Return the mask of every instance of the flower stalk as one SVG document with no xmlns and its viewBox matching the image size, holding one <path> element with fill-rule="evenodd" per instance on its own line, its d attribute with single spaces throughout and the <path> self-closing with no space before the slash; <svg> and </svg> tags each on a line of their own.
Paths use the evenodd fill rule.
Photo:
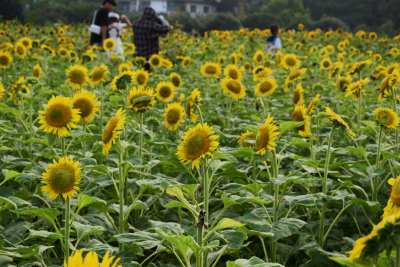
<svg viewBox="0 0 400 267">
<path fill-rule="evenodd" d="M 376 170 L 377 170 L 379 166 L 380 156 L 382 139 L 383 135 L 383 126 L 380 127 L 379 135 L 377 152 L 376 165 L 375 171 Z M 377 174 L 374 178 L 373 187 L 373 201 L 377 201 L 378 189 L 378 177 Z"/>
<path fill-rule="evenodd" d="M 70 199 L 68 196 L 65 200 L 65 227 L 64 246 L 64 257 L 66 261 L 68 261 L 69 253 L 69 245 L 70 227 Z"/>
</svg>

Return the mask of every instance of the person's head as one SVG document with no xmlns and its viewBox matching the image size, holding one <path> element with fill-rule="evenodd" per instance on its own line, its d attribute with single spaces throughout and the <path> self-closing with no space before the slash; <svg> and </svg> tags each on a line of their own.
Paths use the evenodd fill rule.
<svg viewBox="0 0 400 267">
<path fill-rule="evenodd" d="M 117 5 L 115 1 L 116 0 L 103 0 L 103 4 L 102 4 L 104 8 L 105 8 L 109 11 L 110 11 Z"/>
<path fill-rule="evenodd" d="M 108 16 L 109 20 L 109 23 L 111 24 L 113 23 L 118 22 L 120 21 L 120 17 L 119 14 L 118 14 L 114 12 L 109 12 Z"/>
<path fill-rule="evenodd" d="M 279 34 L 279 25 L 275 24 L 272 24 L 270 27 L 270 31 L 272 35 L 276 35 L 275 36 Z"/>
</svg>

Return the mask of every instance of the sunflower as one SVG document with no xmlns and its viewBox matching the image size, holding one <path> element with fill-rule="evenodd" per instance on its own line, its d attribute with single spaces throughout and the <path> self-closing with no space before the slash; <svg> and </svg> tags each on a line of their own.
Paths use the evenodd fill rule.
<svg viewBox="0 0 400 267">
<path fill-rule="evenodd" d="M 379 124 L 387 128 L 396 128 L 399 124 L 399 119 L 397 115 L 393 110 L 388 108 L 384 108 L 380 107 L 379 109 L 374 110 L 374 114 L 375 113 L 377 117 L 376 118 Z"/>
<path fill-rule="evenodd" d="M 134 83 L 139 85 L 140 86 L 145 86 L 147 83 L 149 79 L 149 74 L 146 70 L 142 69 L 137 69 L 133 74 L 133 81 Z"/>
<path fill-rule="evenodd" d="M 376 40 L 377 38 L 377 34 L 374 32 L 370 32 L 369 35 L 369 39 L 372 40 Z"/>
<path fill-rule="evenodd" d="M 55 199 L 61 193 L 64 199 L 74 197 L 79 189 L 78 185 L 80 181 L 81 177 L 81 167 L 78 168 L 79 162 L 69 158 L 66 156 L 59 159 L 59 163 L 53 160 L 53 164 L 49 163 L 49 168 L 45 168 L 46 172 L 42 174 L 42 179 L 41 183 L 46 184 L 41 189 L 42 192 L 46 193 L 48 198 Z"/>
<path fill-rule="evenodd" d="M 390 65 L 386 67 L 386 75 L 392 74 L 400 65 L 399 63 L 391 63 Z"/>
<path fill-rule="evenodd" d="M 346 46 L 347 45 L 343 42 L 339 42 L 339 45 L 338 43 L 337 47 L 339 50 L 343 50 Z"/>
<path fill-rule="evenodd" d="M 354 136 L 355 138 L 355 134 L 349 129 L 348 123 L 345 122 L 340 116 L 335 113 L 328 107 L 326 107 L 325 110 L 328 117 L 332 122 L 333 123 L 337 126 L 343 129 L 346 129 L 350 135 Z"/>
<path fill-rule="evenodd" d="M 219 144 L 217 140 L 218 136 L 214 135 L 214 131 L 212 126 L 208 126 L 206 122 L 204 125 L 200 124 L 188 130 L 185 136 L 182 136 L 183 141 L 181 143 L 178 147 L 178 151 L 176 154 L 181 162 L 183 162 L 186 164 L 192 163 L 192 170 L 195 166 L 199 168 L 201 159 L 205 159 L 209 155 L 212 159 L 212 152 L 216 150 Z"/>
<path fill-rule="evenodd" d="M 43 49 L 44 54 L 51 56 L 54 56 L 55 55 L 55 51 L 50 47 L 46 45 L 42 44 L 41 47 L 42 51 Z"/>
<path fill-rule="evenodd" d="M 40 78 L 41 74 L 43 74 L 43 71 L 39 64 L 36 64 L 33 68 L 32 75 L 33 77 Z"/>
<path fill-rule="evenodd" d="M 13 58 L 10 54 L 6 52 L 4 54 L 4 52 L 0 50 L 0 67 L 2 68 L 6 68 L 10 66 L 11 66 L 13 59 Z"/>
<path fill-rule="evenodd" d="M 12 99 L 16 102 L 19 102 L 18 93 L 22 91 L 23 88 L 28 95 L 30 92 L 29 88 L 24 84 L 25 79 L 23 78 L 25 77 L 19 77 L 19 79 L 13 83 L 13 84 L 10 91 L 10 99 Z"/>
<path fill-rule="evenodd" d="M 256 65 L 262 64 L 260 63 L 263 61 L 264 57 L 264 53 L 260 50 L 256 51 L 256 52 L 253 57 L 253 63 Z"/>
<path fill-rule="evenodd" d="M 282 60 L 283 66 L 286 69 L 292 71 L 299 68 L 301 63 L 299 59 L 298 59 L 296 55 L 292 54 L 286 54 L 283 58 Z"/>
<path fill-rule="evenodd" d="M 165 113 L 163 115 L 165 118 L 165 126 L 166 126 L 168 130 L 176 130 L 180 124 L 184 122 L 183 116 L 184 118 L 185 113 L 184 109 L 180 103 L 172 103 L 167 105 L 169 106 L 165 109 Z"/>
<path fill-rule="evenodd" d="M 349 76 L 344 77 L 339 75 L 338 79 L 339 81 L 339 88 L 337 83 L 333 84 L 342 92 L 344 92 L 346 91 L 349 84 L 351 84 L 352 78 L 352 77 L 348 75 Z"/>
<path fill-rule="evenodd" d="M 183 102 L 185 98 L 185 96 L 182 92 L 176 101 L 176 103 L 183 103 Z"/>
<path fill-rule="evenodd" d="M 75 51 L 71 50 L 69 51 L 68 52 L 69 57 L 73 60 L 71 61 L 78 61 L 79 59 L 78 55 Z"/>
<path fill-rule="evenodd" d="M 75 109 L 70 106 L 71 102 L 71 98 L 60 96 L 55 97 L 54 94 L 47 104 L 43 105 L 48 109 L 45 111 L 40 111 L 38 112 L 44 115 L 39 117 L 39 123 L 42 124 L 38 129 L 43 129 L 45 133 L 57 134 L 59 138 L 62 137 L 68 136 L 67 126 L 70 131 L 72 127 L 73 128 L 77 128 L 76 124 L 81 118 L 79 109 Z"/>
<path fill-rule="evenodd" d="M 90 267 L 96 267 L 100 266 L 97 253 L 93 251 L 90 251 L 86 256 L 84 261 L 82 255 L 83 251 L 76 251 L 73 256 L 68 258 L 68 264 L 65 260 L 64 265 L 66 267 L 75 267 L 79 266 Z M 122 267 L 122 265 L 117 265 L 121 258 L 117 258 L 114 262 L 112 266 L 111 265 L 115 257 L 114 256 L 110 257 L 109 256 L 110 251 L 107 251 L 105 255 L 101 264 L 101 267 Z"/>
<path fill-rule="evenodd" d="M 174 72 L 170 74 L 170 78 L 171 82 L 177 90 L 182 86 L 182 80 L 179 74 L 175 72 Z"/>
<path fill-rule="evenodd" d="M 292 95 L 292 100 L 295 105 L 299 103 L 304 103 L 304 90 L 301 84 L 299 84 L 301 83 L 297 84 L 295 89 L 293 90 Z"/>
<path fill-rule="evenodd" d="M 255 93 L 257 96 L 261 96 L 263 95 L 267 97 L 268 96 L 272 95 L 277 88 L 277 81 L 273 78 L 266 78 L 266 79 L 262 81 L 256 86 Z"/>
<path fill-rule="evenodd" d="M 252 68 L 252 66 L 250 62 L 245 62 L 244 66 L 245 70 L 251 70 Z"/>
<path fill-rule="evenodd" d="M 173 97 L 174 99 L 175 93 L 175 88 L 173 83 L 169 82 L 163 82 L 165 81 L 158 83 L 157 87 L 156 88 L 156 97 L 161 101 L 166 102 L 170 102 Z"/>
<path fill-rule="evenodd" d="M 275 150 L 274 146 L 276 146 L 276 143 L 274 142 L 279 134 L 278 130 L 279 128 L 275 122 L 273 121 L 273 117 L 270 117 L 270 113 L 265 123 L 258 130 L 256 137 L 256 143 L 255 147 L 257 151 L 261 153 L 261 156 L 265 154 L 267 150 Z"/>
<path fill-rule="evenodd" d="M 359 96 L 360 91 L 364 85 L 365 86 L 369 81 L 369 78 L 365 78 L 364 80 L 361 80 L 357 82 L 349 84 L 346 90 L 347 92 L 345 96 L 346 97 L 347 97 L 353 94 L 355 95 L 356 99 L 358 99 L 358 94 Z"/>
<path fill-rule="evenodd" d="M 242 74 L 242 69 L 236 66 L 236 65 L 231 64 L 227 66 L 226 66 L 224 70 L 224 74 L 225 76 L 230 78 L 233 79 L 240 81 L 241 80 L 243 75 Z"/>
<path fill-rule="evenodd" d="M 240 83 L 240 81 L 226 77 L 221 82 L 221 86 L 223 90 L 223 92 L 229 95 L 234 99 L 237 100 L 240 98 L 245 96 L 246 95 L 245 91 L 245 87 Z"/>
<path fill-rule="evenodd" d="M 25 46 L 21 43 L 16 43 L 14 47 L 14 51 L 17 56 L 22 59 L 26 57 L 26 54 L 27 50 Z"/>
<path fill-rule="evenodd" d="M 1 81 L 0 82 L 0 101 L 2 99 L 5 94 L 5 90 L 3 85 Z"/>
<path fill-rule="evenodd" d="M 399 76 L 399 70 L 397 67 L 396 70 L 391 73 L 393 74 L 388 74 L 381 82 L 379 92 L 380 94 L 378 98 L 379 102 L 382 102 L 384 97 L 389 93 L 388 88 L 389 86 L 393 86 L 397 84 Z"/>
<path fill-rule="evenodd" d="M 329 78 L 336 77 L 339 73 L 341 68 L 343 68 L 343 63 L 339 62 L 335 62 L 332 66 L 329 71 Z"/>
<path fill-rule="evenodd" d="M 292 72 L 286 77 L 285 82 L 285 90 L 286 92 L 290 90 L 288 86 L 291 83 L 302 78 L 302 76 L 307 70 L 307 68 L 303 68 L 299 70 L 296 70 Z"/>
<path fill-rule="evenodd" d="M 161 61 L 161 65 L 168 69 L 171 69 L 173 67 L 173 63 L 168 59 L 162 59 Z"/>
<path fill-rule="evenodd" d="M 119 69 L 119 73 L 121 74 L 126 71 L 130 71 L 131 69 L 130 65 L 127 63 L 121 63 L 118 68 Z"/>
<path fill-rule="evenodd" d="M 191 62 L 191 58 L 188 56 L 187 56 L 183 58 L 182 62 L 182 66 L 183 68 L 187 68 L 190 64 Z"/>
<path fill-rule="evenodd" d="M 162 58 L 157 54 L 154 54 L 150 57 L 149 62 L 149 63 L 152 68 L 156 68 L 160 67 L 162 62 Z"/>
<path fill-rule="evenodd" d="M 186 107 L 186 113 L 191 119 L 193 123 L 196 123 L 198 117 L 193 108 L 195 104 L 200 105 L 201 105 L 200 101 L 201 103 L 202 98 L 200 98 L 200 93 L 198 89 L 197 88 L 192 91 L 190 96 L 187 98 Z"/>
<path fill-rule="evenodd" d="M 311 40 L 314 40 L 316 36 L 316 35 L 314 31 L 310 31 L 308 34 L 308 38 Z"/>
<path fill-rule="evenodd" d="M 350 69 L 349 71 L 349 75 L 354 76 L 356 74 L 357 74 L 368 65 L 369 65 L 373 62 L 370 60 L 365 60 L 367 61 L 362 61 L 354 64 Z"/>
<path fill-rule="evenodd" d="M 273 70 L 269 68 L 264 67 L 260 65 L 258 66 L 256 66 L 253 70 L 253 81 L 261 81 L 265 79 L 271 74 L 272 74 Z"/>
<path fill-rule="evenodd" d="M 229 60 L 232 65 L 236 65 L 238 61 L 238 57 L 236 53 L 232 53 L 229 58 Z"/>
<path fill-rule="evenodd" d="M 80 87 L 85 86 L 87 85 L 88 77 L 86 76 L 87 70 L 88 72 L 87 68 L 80 65 L 76 65 L 72 66 L 66 70 L 66 73 L 69 78 L 65 81 L 68 82 L 69 82 L 69 86 L 75 89 L 79 89 Z"/>
<path fill-rule="evenodd" d="M 249 133 L 248 129 L 246 133 L 242 133 L 241 136 L 237 137 L 238 140 L 239 138 L 238 142 L 240 145 L 240 147 L 247 147 L 254 148 L 254 144 L 253 143 L 245 142 L 248 140 L 254 140 L 254 143 L 257 135 L 257 133 L 251 132 L 250 132 Z"/>
<path fill-rule="evenodd" d="M 298 28 L 300 31 L 304 29 L 304 25 L 301 23 L 299 23 L 298 26 Z"/>
<path fill-rule="evenodd" d="M 311 100 L 311 101 L 307 110 L 307 114 L 310 115 L 314 113 L 315 109 L 315 103 L 319 101 L 319 97 L 322 95 L 318 94 Z"/>
<path fill-rule="evenodd" d="M 383 209 L 384 211 L 384 215 L 383 213 L 382 218 L 385 218 L 392 215 L 399 214 L 400 210 L 400 183 L 398 183 L 400 175 L 395 179 L 392 178 L 387 182 L 392 186 L 390 198 L 388 201 L 387 206 Z"/>
<path fill-rule="evenodd" d="M 91 72 L 90 75 L 89 81 L 91 85 L 96 85 L 100 83 L 101 82 L 105 83 L 105 78 L 108 73 L 109 75 L 109 71 L 107 71 L 107 65 L 106 67 L 103 63 L 101 66 L 95 66 Z"/>
<path fill-rule="evenodd" d="M 397 56 L 398 54 L 399 56 L 400 52 L 398 48 L 397 47 L 393 47 L 392 49 L 391 47 L 391 52 L 392 54 Z"/>
<path fill-rule="evenodd" d="M 214 63 L 210 62 L 205 62 L 207 63 L 203 64 L 200 71 L 203 76 L 207 76 L 211 78 L 216 77 L 218 77 L 221 73 L 221 68 L 219 64 Z"/>
<path fill-rule="evenodd" d="M 304 102 L 299 101 L 296 105 L 295 108 L 295 110 L 292 115 L 292 121 L 295 122 L 303 122 L 304 120 L 304 124 L 302 126 L 296 127 L 296 128 L 301 136 L 307 137 L 307 136 L 311 135 L 310 130 L 310 116 L 307 115 L 307 110 L 304 106 Z"/>
<path fill-rule="evenodd" d="M 326 58 L 322 59 L 322 60 L 320 64 L 321 68 L 325 69 L 326 70 L 330 69 L 332 65 L 332 62 L 330 58 Z"/>
<path fill-rule="evenodd" d="M 103 149 L 102 151 L 104 155 L 108 155 L 112 145 L 116 143 L 116 140 L 122 132 L 126 120 L 126 116 L 125 112 L 121 107 L 117 112 L 115 116 L 111 118 L 110 119 L 107 124 L 104 128 L 102 134 Z"/>
<path fill-rule="evenodd" d="M 64 58 L 68 56 L 69 54 L 67 49 L 63 47 L 59 48 L 59 49 L 57 53 L 61 58 Z"/>
<path fill-rule="evenodd" d="M 279 50 L 276 54 L 276 61 L 279 68 L 281 68 L 283 56 L 282 52 Z"/>
<path fill-rule="evenodd" d="M 126 71 L 119 75 L 114 77 L 112 83 L 111 81 L 110 85 L 113 91 L 114 90 L 122 92 L 125 90 L 127 90 L 127 86 L 135 80 L 134 77 L 135 73 L 129 70 L 130 71 Z"/>
<path fill-rule="evenodd" d="M 20 39 L 19 42 L 20 43 L 21 43 L 26 47 L 24 48 L 28 49 L 32 48 L 32 41 L 31 39 L 27 37 L 24 37 Z"/>
<path fill-rule="evenodd" d="M 108 38 L 104 40 L 103 45 L 104 50 L 109 51 L 111 51 L 115 49 L 116 45 L 115 41 L 111 38 Z"/>
<path fill-rule="evenodd" d="M 378 62 L 380 62 L 382 60 L 382 56 L 379 54 L 374 54 L 373 57 L 374 60 Z"/>
<path fill-rule="evenodd" d="M 98 105 L 99 107 L 100 103 L 93 92 L 89 92 L 83 89 L 77 92 L 76 92 L 72 98 L 72 108 L 80 110 L 80 114 L 81 120 L 85 122 L 85 123 L 89 123 L 93 120 L 95 116 L 97 116 L 96 112 L 100 111 L 99 110 Z"/>
<path fill-rule="evenodd" d="M 367 243 L 371 240 L 378 236 L 378 234 L 376 230 L 376 225 L 374 225 L 373 230 L 371 233 L 364 237 L 357 239 L 355 243 L 353 245 L 353 249 L 350 251 L 346 252 L 346 254 L 350 254 L 349 257 L 352 260 L 360 258 L 362 255 L 365 247 L 367 247 Z"/>
<path fill-rule="evenodd" d="M 138 88 L 134 87 L 130 90 L 129 95 L 128 102 L 128 106 L 132 106 L 132 110 L 135 112 L 144 112 L 152 107 L 156 101 L 154 98 L 154 90 L 150 88 L 147 88 L 140 86 Z M 136 99 L 140 97 L 152 97 L 149 99 L 143 100 L 132 104 L 135 98 Z"/>
</svg>

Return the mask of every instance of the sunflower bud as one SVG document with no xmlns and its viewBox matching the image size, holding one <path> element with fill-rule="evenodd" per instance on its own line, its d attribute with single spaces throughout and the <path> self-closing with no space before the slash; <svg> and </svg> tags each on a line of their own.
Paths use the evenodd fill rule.
<svg viewBox="0 0 400 267">
<path fill-rule="evenodd" d="M 204 227 L 208 229 L 208 225 L 205 221 L 206 211 L 202 209 L 201 209 L 199 213 L 199 220 L 197 224 L 197 228 L 200 228 Z"/>
</svg>

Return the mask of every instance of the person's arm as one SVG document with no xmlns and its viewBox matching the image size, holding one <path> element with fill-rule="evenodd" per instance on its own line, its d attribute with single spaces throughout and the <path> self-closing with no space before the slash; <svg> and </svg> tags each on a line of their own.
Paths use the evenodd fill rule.
<svg viewBox="0 0 400 267">
<path fill-rule="evenodd" d="M 124 19 L 127 25 L 126 24 L 124 28 L 128 28 L 132 27 L 132 25 L 130 21 L 126 16 L 127 15 L 121 15 L 121 19 Z"/>
<path fill-rule="evenodd" d="M 105 40 L 107 35 L 108 25 L 108 13 L 105 9 L 101 9 L 98 13 L 98 16 L 100 16 L 99 25 L 101 28 L 102 44 Z"/>
<path fill-rule="evenodd" d="M 101 26 L 101 31 L 102 39 L 102 43 L 105 41 L 107 32 L 107 26 Z"/>
<path fill-rule="evenodd" d="M 154 23 L 153 27 L 153 31 L 157 34 L 161 35 L 160 36 L 165 34 L 169 32 L 170 30 L 170 26 L 164 25 L 158 23 Z"/>
</svg>

